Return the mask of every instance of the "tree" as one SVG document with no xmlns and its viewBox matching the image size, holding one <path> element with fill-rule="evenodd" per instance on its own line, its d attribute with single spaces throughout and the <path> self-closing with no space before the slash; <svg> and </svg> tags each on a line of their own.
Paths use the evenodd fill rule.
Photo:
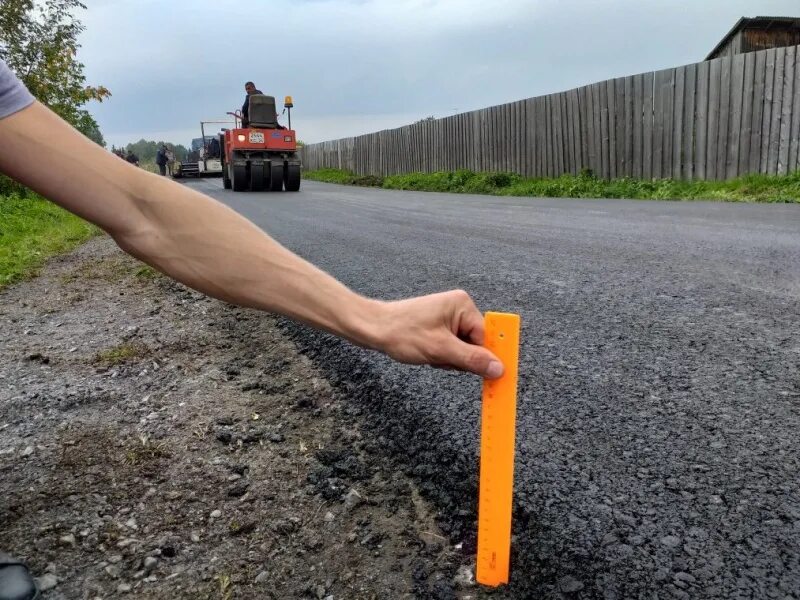
<svg viewBox="0 0 800 600">
<path fill-rule="evenodd" d="M 179 144 L 175 144 L 167 142 L 141 139 L 139 141 L 127 144 L 125 151 L 132 152 L 138 156 L 141 162 L 154 162 L 156 154 L 161 145 L 165 145 L 170 150 L 174 153 L 177 160 L 185 160 L 188 153 L 187 148 Z"/>
<path fill-rule="evenodd" d="M 3 0 L 0 12 L 0 56 L 17 75 L 36 98 L 97 143 L 105 145 L 97 123 L 84 106 L 91 100 L 102 101 L 112 94 L 104 86 L 89 86 L 85 84 L 84 65 L 77 60 L 78 38 L 84 27 L 74 13 L 87 7 L 79 0 Z"/>
<path fill-rule="evenodd" d="M 96 122 L 87 111 L 81 111 L 76 128 L 93 141 L 102 147 L 106 147 L 106 142 Z"/>
</svg>

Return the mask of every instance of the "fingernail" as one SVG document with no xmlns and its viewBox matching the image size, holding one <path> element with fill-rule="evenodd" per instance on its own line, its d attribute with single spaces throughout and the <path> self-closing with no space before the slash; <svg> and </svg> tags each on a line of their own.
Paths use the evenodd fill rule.
<svg viewBox="0 0 800 600">
<path fill-rule="evenodd" d="M 491 379 L 495 379 L 501 376 L 504 370 L 503 365 L 499 361 L 493 360 L 488 366 L 486 373 L 487 378 Z"/>
</svg>

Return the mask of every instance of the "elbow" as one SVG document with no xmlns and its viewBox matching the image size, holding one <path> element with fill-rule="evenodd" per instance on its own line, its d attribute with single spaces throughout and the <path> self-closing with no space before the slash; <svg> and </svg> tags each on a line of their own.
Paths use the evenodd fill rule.
<svg viewBox="0 0 800 600">
<path fill-rule="evenodd" d="M 146 223 L 136 227 L 129 227 L 118 230 L 109 231 L 109 234 L 121 250 L 151 265 L 155 262 L 155 257 L 159 255 L 159 240 L 160 236 L 156 228 Z"/>
<path fill-rule="evenodd" d="M 147 258 L 155 253 L 163 237 L 159 223 L 158 212 L 158 202 L 154 200 L 159 195 L 153 187 L 149 174 L 136 169 L 135 176 L 129 180 L 126 192 L 128 200 L 106 231 L 123 251 L 148 262 Z"/>
</svg>

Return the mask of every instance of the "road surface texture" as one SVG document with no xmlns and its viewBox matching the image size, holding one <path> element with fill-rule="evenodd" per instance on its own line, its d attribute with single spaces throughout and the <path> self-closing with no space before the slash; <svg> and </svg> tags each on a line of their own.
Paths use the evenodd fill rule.
<svg viewBox="0 0 800 600">
<path fill-rule="evenodd" d="M 519 391 L 512 583 L 498 598 L 800 598 L 800 206 L 598 200 L 531 199 L 402 192 L 337 186 L 304 181 L 300 194 L 230 193 L 214 180 L 191 183 L 247 216 L 284 244 L 366 295 L 390 299 L 454 288 L 466 288 L 482 309 L 520 312 L 523 322 Z M 395 363 L 287 323 L 286 330 L 337 386 L 350 392 L 352 413 L 371 423 L 375 451 L 395 455 L 398 467 L 412 474 L 441 511 L 440 518 L 453 543 L 462 542 L 466 561 L 474 551 L 479 397 L 478 379 Z"/>
</svg>

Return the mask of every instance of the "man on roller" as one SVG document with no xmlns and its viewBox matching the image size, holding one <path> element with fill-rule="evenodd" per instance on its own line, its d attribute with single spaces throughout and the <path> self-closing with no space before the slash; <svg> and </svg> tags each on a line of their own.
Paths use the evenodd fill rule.
<svg viewBox="0 0 800 600">
<path fill-rule="evenodd" d="M 264 93 L 257 89 L 255 85 L 251 80 L 245 83 L 246 97 L 242 107 L 242 127 L 246 129 L 249 125 L 249 96 L 255 94 L 262 94 Z"/>
</svg>

